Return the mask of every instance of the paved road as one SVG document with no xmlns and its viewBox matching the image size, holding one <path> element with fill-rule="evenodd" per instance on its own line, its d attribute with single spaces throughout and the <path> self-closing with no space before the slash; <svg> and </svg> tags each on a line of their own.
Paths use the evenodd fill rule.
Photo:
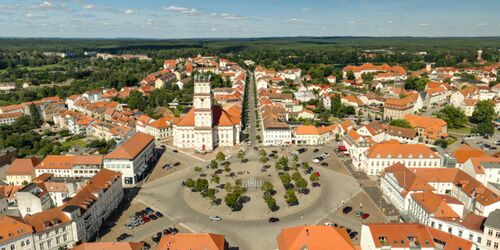
<svg viewBox="0 0 500 250">
<path fill-rule="evenodd" d="M 247 71 L 248 75 L 249 75 L 249 79 L 247 83 L 248 85 L 248 93 L 244 94 L 247 98 L 249 107 L 249 116 L 250 120 L 248 125 L 250 126 L 248 131 L 249 133 L 249 140 L 251 141 L 252 145 L 256 145 L 257 140 L 256 139 L 257 132 L 256 123 L 256 117 L 255 112 L 256 108 L 255 103 L 255 86 L 253 72 L 249 71 Z"/>
<path fill-rule="evenodd" d="M 280 222 L 275 224 L 271 224 L 264 220 L 241 221 L 231 220 L 224 220 L 220 222 L 211 222 L 206 215 L 200 213 L 190 208 L 182 197 L 183 189 L 180 184 L 182 180 L 197 175 L 192 169 L 187 168 L 157 180 L 148 183 L 143 186 L 141 191 L 136 199 L 151 207 L 164 213 L 171 223 L 174 223 L 194 232 L 211 232 L 224 234 L 231 246 L 238 246 L 241 250 L 252 249 L 276 249 L 276 237 L 280 232 L 281 228 L 309 224 L 314 224 L 320 222 L 327 215 L 335 212 L 340 205 L 342 200 L 349 200 L 349 196 L 360 191 L 359 187 L 354 179 L 338 173 L 334 171 L 326 169 L 321 169 L 322 197 L 315 204 L 308 208 L 291 215 L 280 218 Z M 255 164 L 253 167 L 260 167 Z M 224 217 L 221 213 L 219 216 Z M 153 233 L 156 229 L 151 230 Z"/>
</svg>

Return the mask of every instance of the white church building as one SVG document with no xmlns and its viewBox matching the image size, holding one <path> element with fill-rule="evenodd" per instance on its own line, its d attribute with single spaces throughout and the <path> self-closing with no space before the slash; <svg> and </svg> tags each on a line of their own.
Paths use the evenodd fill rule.
<svg viewBox="0 0 500 250">
<path fill-rule="evenodd" d="M 192 148 L 197 152 L 212 152 L 216 147 L 223 146 L 233 146 L 240 143 L 241 117 L 241 108 L 234 106 L 227 110 L 219 106 L 212 106 L 211 89 L 211 85 L 210 78 L 200 77 L 194 78 L 194 85 L 193 106 L 187 114 L 179 118 L 173 119 L 173 146 L 186 149 Z"/>
</svg>

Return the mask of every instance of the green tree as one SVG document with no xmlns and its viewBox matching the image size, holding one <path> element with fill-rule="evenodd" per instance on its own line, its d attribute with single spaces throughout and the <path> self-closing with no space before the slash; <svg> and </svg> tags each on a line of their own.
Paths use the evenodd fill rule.
<svg viewBox="0 0 500 250">
<path fill-rule="evenodd" d="M 471 117 L 471 122 L 478 124 L 486 122 L 490 122 L 491 123 L 494 118 L 496 114 L 495 113 L 494 105 L 491 101 L 487 100 L 483 100 L 478 102 Z"/>
<path fill-rule="evenodd" d="M 435 139 L 434 145 L 438 145 L 442 147 L 443 148 L 447 148 L 448 145 L 448 141 L 444 139 L 440 138 L 436 140 Z"/>
<path fill-rule="evenodd" d="M 292 179 L 291 178 L 289 174 L 287 173 L 282 174 L 280 175 L 280 179 L 283 185 L 286 187 L 290 184 Z"/>
<path fill-rule="evenodd" d="M 264 149 L 260 149 L 259 152 L 259 156 L 266 156 L 267 154 L 265 150 Z"/>
<path fill-rule="evenodd" d="M 135 91 L 131 91 L 128 97 L 127 96 L 126 102 L 128 105 L 130 109 L 135 109 L 144 110 L 147 104 L 147 100 L 141 92 L 134 90 Z"/>
<path fill-rule="evenodd" d="M 213 169 L 217 169 L 218 165 L 217 161 L 216 160 L 212 160 L 210 163 L 210 168 Z"/>
<path fill-rule="evenodd" d="M 447 122 L 448 129 L 449 128 L 460 128 L 464 126 L 467 122 L 467 117 L 466 117 L 464 112 L 460 109 L 450 105 L 447 105 L 444 109 L 441 110 L 437 113 L 437 117 Z"/>
<path fill-rule="evenodd" d="M 266 193 L 268 193 L 272 191 L 273 189 L 274 188 L 272 183 L 268 181 L 266 181 L 262 184 L 261 189 L 261 190 L 265 192 Z"/>
<path fill-rule="evenodd" d="M 222 161 L 226 159 L 224 158 L 226 157 L 224 153 L 222 152 L 218 152 L 216 156 L 216 160 L 218 161 Z"/>
<path fill-rule="evenodd" d="M 347 71 L 347 72 L 346 76 L 347 80 L 355 80 L 355 76 L 353 72 L 354 71 Z"/>
<path fill-rule="evenodd" d="M 240 198 L 240 195 L 239 195 L 235 193 L 227 193 L 224 199 L 226 205 L 229 207 L 233 209 L 237 206 L 238 199 Z"/>
<path fill-rule="evenodd" d="M 218 184 L 220 183 L 220 177 L 217 175 L 213 175 L 211 179 L 211 182 Z"/>
<path fill-rule="evenodd" d="M 259 162 L 262 163 L 267 163 L 269 159 L 265 156 L 261 156 L 259 159 Z"/>
<path fill-rule="evenodd" d="M 204 197 L 212 201 L 216 199 L 215 192 L 215 190 L 210 188 L 203 192 L 203 197 Z"/>
<path fill-rule="evenodd" d="M 284 197 L 287 203 L 287 204 L 292 205 L 296 205 L 298 204 L 298 200 L 293 189 L 287 189 Z"/>
<path fill-rule="evenodd" d="M 405 89 L 409 90 L 413 90 L 422 91 L 424 90 L 429 80 L 428 78 L 412 77 L 410 77 L 406 79 L 405 84 Z"/>
<path fill-rule="evenodd" d="M 390 122 L 390 125 L 404 128 L 412 128 L 411 124 L 406 120 L 404 119 L 395 119 Z"/>
<path fill-rule="evenodd" d="M 29 106 L 29 111 L 30 115 L 31 123 L 33 127 L 39 127 L 42 123 L 43 122 L 41 116 L 37 107 L 35 104 L 31 103 Z"/>
<path fill-rule="evenodd" d="M 185 181 L 185 185 L 189 188 L 193 188 L 195 185 L 195 181 L 193 179 L 189 178 Z"/>
<path fill-rule="evenodd" d="M 494 132 L 494 127 L 492 123 L 490 122 L 483 122 L 479 124 L 470 131 L 473 133 L 483 135 L 492 135 Z"/>
<path fill-rule="evenodd" d="M 269 209 L 269 210 L 274 211 L 276 210 L 277 206 L 276 201 L 273 197 L 268 195 L 264 195 L 264 199 Z"/>
<path fill-rule="evenodd" d="M 246 154 L 244 150 L 240 150 L 238 153 L 237 157 L 241 160 L 245 158 Z"/>
<path fill-rule="evenodd" d="M 319 178 L 316 173 L 312 173 L 310 176 L 310 181 L 313 182 L 318 182 L 319 180 Z"/>
<path fill-rule="evenodd" d="M 200 192 L 208 189 L 208 180 L 207 180 L 203 178 L 200 178 L 196 180 L 195 183 L 194 187 L 196 191 Z"/>
</svg>

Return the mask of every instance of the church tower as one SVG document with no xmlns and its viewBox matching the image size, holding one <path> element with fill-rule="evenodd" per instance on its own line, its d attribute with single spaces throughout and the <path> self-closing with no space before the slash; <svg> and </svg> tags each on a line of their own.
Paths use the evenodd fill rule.
<svg viewBox="0 0 500 250">
<path fill-rule="evenodd" d="M 195 150 L 199 152 L 208 152 L 213 151 L 214 146 L 213 139 L 213 119 L 211 97 L 211 86 L 210 77 L 196 76 L 194 80 L 194 93 L 193 98 L 194 120 L 194 131 L 196 140 L 195 143 Z"/>
</svg>

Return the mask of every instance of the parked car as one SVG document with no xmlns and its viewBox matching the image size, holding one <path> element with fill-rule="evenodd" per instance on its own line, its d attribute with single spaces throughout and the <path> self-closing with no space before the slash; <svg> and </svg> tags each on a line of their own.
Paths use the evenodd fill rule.
<svg viewBox="0 0 500 250">
<path fill-rule="evenodd" d="M 172 165 L 175 167 L 176 167 L 180 165 L 180 162 L 177 162 Z"/>
<path fill-rule="evenodd" d="M 353 208 L 351 206 L 347 206 L 343 208 L 343 213 L 346 214 L 350 214 L 348 213 L 352 212 Z"/>
<path fill-rule="evenodd" d="M 314 153 L 316 153 L 320 150 L 316 148 L 316 149 L 313 150 Z"/>
<path fill-rule="evenodd" d="M 157 243 L 161 240 L 161 236 L 155 235 L 152 237 L 152 241 L 156 243 Z"/>
<path fill-rule="evenodd" d="M 172 226 L 169 226 L 168 229 L 171 233 L 175 233 L 174 234 L 179 232 L 180 231 L 176 228 Z"/>
<path fill-rule="evenodd" d="M 147 214 L 153 213 L 155 211 L 149 207 L 146 207 L 145 210 Z"/>
<path fill-rule="evenodd" d="M 307 151 L 307 149 L 305 148 L 301 148 L 297 150 L 300 154 L 301 154 Z"/>
<path fill-rule="evenodd" d="M 333 223 L 328 221 L 329 222 L 325 222 L 324 225 L 327 226 L 333 226 Z"/>
<path fill-rule="evenodd" d="M 356 217 L 360 217 L 365 213 L 362 211 L 357 211 L 356 213 Z"/>
<path fill-rule="evenodd" d="M 319 165 L 327 167 L 328 166 L 330 165 L 326 162 L 323 162 Z"/>
<path fill-rule="evenodd" d="M 148 243 L 144 241 L 141 241 L 141 242 L 143 245 L 143 249 L 146 250 L 150 249 L 151 247 L 152 246 Z"/>
<path fill-rule="evenodd" d="M 212 221 L 220 221 L 223 219 L 221 217 L 217 216 L 211 216 L 208 218 Z"/>
<path fill-rule="evenodd" d="M 124 225 L 126 226 L 125 227 L 130 230 L 134 228 L 136 226 L 132 223 L 128 223 Z"/>
<path fill-rule="evenodd" d="M 161 212 L 158 211 L 154 214 L 159 218 L 160 218 L 164 216 Z"/>
<path fill-rule="evenodd" d="M 246 158 L 245 158 L 241 160 L 241 163 L 247 163 L 249 160 Z"/>
<path fill-rule="evenodd" d="M 166 164 L 161 168 L 166 169 L 170 169 L 172 167 L 171 164 Z"/>
<path fill-rule="evenodd" d="M 232 156 L 231 155 L 227 155 L 226 157 L 225 155 L 225 160 L 228 160 L 232 158 Z"/>
<path fill-rule="evenodd" d="M 352 231 L 349 235 L 350 238 L 353 239 L 358 235 L 358 232 L 354 231 Z"/>
<path fill-rule="evenodd" d="M 156 215 L 152 214 L 151 213 L 148 217 L 152 220 L 157 220 L 158 218 Z"/>
<path fill-rule="evenodd" d="M 364 220 L 367 220 L 365 219 L 369 218 L 370 214 L 369 213 L 365 213 L 360 217 Z"/>
<path fill-rule="evenodd" d="M 178 150 L 174 149 L 173 151 L 174 153 L 178 153 Z"/>
<path fill-rule="evenodd" d="M 133 236 L 127 233 L 123 233 L 115 239 L 117 240 L 115 241 L 122 241 L 130 237 L 131 237 Z"/>
<path fill-rule="evenodd" d="M 167 235 L 173 233 L 167 228 L 163 230 L 163 235 Z"/>
<path fill-rule="evenodd" d="M 274 217 L 270 217 L 272 218 L 269 218 L 268 222 L 269 220 L 269 223 L 275 223 L 280 221 L 279 218 Z"/>
<path fill-rule="evenodd" d="M 152 220 L 147 216 L 144 216 L 142 219 L 144 222 L 145 223 L 149 222 L 150 221 Z"/>
</svg>

